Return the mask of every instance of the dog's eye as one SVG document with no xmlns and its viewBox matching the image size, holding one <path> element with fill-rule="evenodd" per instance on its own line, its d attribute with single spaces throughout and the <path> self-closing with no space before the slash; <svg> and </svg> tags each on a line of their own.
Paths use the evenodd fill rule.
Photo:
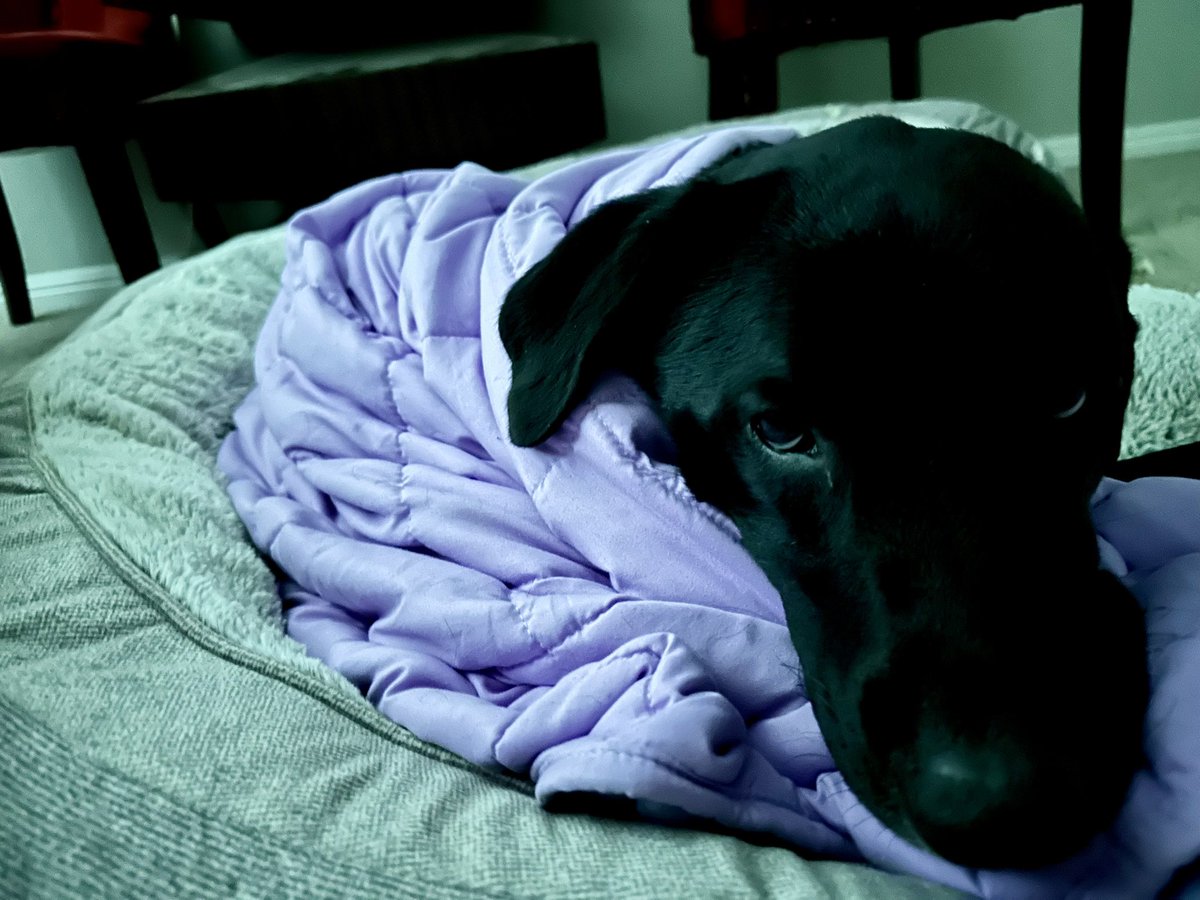
<svg viewBox="0 0 1200 900">
<path fill-rule="evenodd" d="M 1082 409 L 1087 399 L 1087 394 L 1086 390 L 1080 390 L 1056 404 L 1056 409 L 1054 413 L 1054 418 L 1059 419 L 1066 419 L 1072 417 Z"/>
<path fill-rule="evenodd" d="M 786 414 L 775 412 L 768 412 L 753 417 L 750 423 L 753 433 L 764 445 L 776 453 L 785 454 L 811 454 L 818 446 L 812 430 L 789 418 Z"/>
</svg>

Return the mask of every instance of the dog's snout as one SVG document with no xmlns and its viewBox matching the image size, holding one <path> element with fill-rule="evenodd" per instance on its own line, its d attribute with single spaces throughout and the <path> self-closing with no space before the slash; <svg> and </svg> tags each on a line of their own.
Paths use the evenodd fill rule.
<svg viewBox="0 0 1200 900">
<path fill-rule="evenodd" d="M 1059 860 L 1081 849 L 1115 818 L 1141 759 L 1142 722 L 1148 695 L 1142 613 L 1132 595 L 1110 574 L 1098 572 L 1092 577 L 1049 579 L 1048 591 L 1033 594 L 1027 608 L 1040 607 L 1044 614 L 1037 630 L 992 615 L 941 617 L 938 628 L 956 627 L 958 644 L 937 644 L 935 633 L 910 631 L 862 683 L 858 709 L 865 744 L 882 765 L 873 774 L 872 789 L 890 793 L 896 810 L 895 827 L 914 835 L 932 851 L 956 863 L 983 868 L 1035 867 Z M 1053 615 L 1045 611 L 1052 597 L 1061 606 Z"/>
<path fill-rule="evenodd" d="M 869 745 L 888 760 L 888 768 L 895 782 L 903 829 L 911 832 L 934 853 L 960 864 L 978 867 L 1036 866 L 1062 857 L 1079 848 L 1096 826 L 1089 815 L 1075 816 L 1080 804 L 1071 785 L 1066 783 L 1057 756 L 1013 728 L 1011 708 L 1004 713 L 997 709 L 996 684 L 984 685 L 975 673 L 960 671 L 946 676 L 958 689 L 938 691 L 909 684 L 897 691 L 897 681 L 882 676 L 869 682 L 863 695 L 862 723 Z M 980 698 L 978 703 L 964 703 L 972 693 Z M 1044 828 L 1046 821 L 1055 821 L 1055 828 Z"/>
<path fill-rule="evenodd" d="M 973 867 L 1034 867 L 1058 860 L 1079 849 L 1092 833 L 1091 823 L 1076 819 L 1055 807 L 1054 799 L 1062 796 L 1037 772 L 1029 752 L 1015 743 L 991 741 L 986 743 L 942 747 L 918 756 L 914 775 L 904 790 L 907 820 L 930 849 L 943 857 Z"/>
<path fill-rule="evenodd" d="M 985 867 L 1001 859 L 1005 865 L 1037 863 L 1055 858 L 1064 847 L 1041 831 L 1031 819 L 1026 800 L 1033 788 L 1034 773 L 1028 756 L 1015 747 L 1005 748 L 992 744 L 946 746 L 920 756 L 905 790 L 907 818 L 924 841 L 939 855 L 967 864 Z"/>
<path fill-rule="evenodd" d="M 1053 740 L 1058 752 L 1049 752 L 1039 735 L 1020 735 L 1000 725 L 975 738 L 965 738 L 940 722 L 922 727 L 914 749 L 899 756 L 911 762 L 898 764 L 911 772 L 900 787 L 905 819 L 932 851 L 956 863 L 979 868 L 1037 867 L 1062 859 L 1081 849 L 1113 813 L 1127 783 L 1128 773 L 1106 772 L 1085 760 L 1086 743 L 1059 735 Z"/>
<path fill-rule="evenodd" d="M 922 823 L 936 828 L 986 820 L 1002 810 L 1009 798 L 1020 792 L 1019 783 L 1029 779 L 1028 761 L 1023 756 L 1006 754 L 995 746 L 955 747 L 941 749 L 918 761 L 916 773 L 910 793 L 913 799 L 910 808 L 912 815 Z"/>
</svg>

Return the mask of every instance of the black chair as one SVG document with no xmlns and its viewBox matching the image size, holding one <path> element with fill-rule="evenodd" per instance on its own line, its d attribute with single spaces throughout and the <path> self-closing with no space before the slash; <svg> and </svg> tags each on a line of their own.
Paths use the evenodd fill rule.
<svg viewBox="0 0 1200 900">
<path fill-rule="evenodd" d="M 775 111 L 778 107 L 778 56 L 789 49 L 843 40 L 887 37 L 889 44 L 892 99 L 914 99 L 920 94 L 919 41 L 922 35 L 938 30 L 991 19 L 1014 19 L 1031 12 L 1083 3 L 1079 120 L 1083 205 L 1090 220 L 1105 229 L 1121 228 L 1121 178 L 1126 80 L 1132 0 L 915 0 L 909 3 L 886 0 L 690 0 L 691 29 L 695 51 L 709 59 L 709 116 L 714 120 Z"/>
<path fill-rule="evenodd" d="M 3 98 L 0 151 L 45 146 L 73 146 L 77 154 L 123 279 L 129 282 L 158 268 L 160 261 L 124 146 L 136 100 L 168 85 L 170 68 L 162 49 L 169 36 L 165 23 L 143 13 L 112 7 L 99 0 L 6 0 L 0 7 L 0 94 Z M 0 279 L 10 320 L 16 326 L 33 320 L 22 255 L 9 209 L 0 185 Z"/>
</svg>

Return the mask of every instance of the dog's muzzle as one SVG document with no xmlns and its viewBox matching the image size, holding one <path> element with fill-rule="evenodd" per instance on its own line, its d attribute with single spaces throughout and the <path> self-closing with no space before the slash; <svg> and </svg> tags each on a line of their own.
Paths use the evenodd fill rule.
<svg viewBox="0 0 1200 900">
<path fill-rule="evenodd" d="M 1142 729 L 1148 693 L 1142 613 L 1134 598 L 1110 573 L 1098 572 L 1076 584 L 1078 617 L 1048 615 L 1037 621 L 1035 602 L 1013 606 L 1011 614 L 1029 618 L 1019 627 L 1004 628 L 994 656 L 978 650 L 984 643 L 963 641 L 970 651 L 940 656 L 931 643 L 914 643 L 894 654 L 887 668 L 864 684 L 861 725 L 874 758 L 883 761 L 884 789 L 902 818 L 895 827 L 915 833 L 928 848 L 952 862 L 979 868 L 1031 868 L 1061 860 L 1082 848 L 1109 825 L 1121 807 L 1133 775 L 1142 762 Z"/>
</svg>

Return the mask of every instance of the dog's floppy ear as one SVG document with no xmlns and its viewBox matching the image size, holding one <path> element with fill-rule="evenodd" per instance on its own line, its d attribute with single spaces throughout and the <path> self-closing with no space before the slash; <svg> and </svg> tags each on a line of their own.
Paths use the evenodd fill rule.
<svg viewBox="0 0 1200 900">
<path fill-rule="evenodd" d="M 519 446 L 531 446 L 544 440 L 556 429 L 584 389 L 601 332 L 629 302 L 645 278 L 653 252 L 655 224 L 676 194 L 676 188 L 662 188 L 610 202 L 595 211 L 568 233 L 549 255 L 529 270 L 510 290 L 499 316 L 499 334 L 512 362 L 512 384 L 508 399 L 510 439 Z M 645 329 L 629 329 L 629 340 L 634 342 Z M 638 353 L 635 347 L 629 347 L 630 359 Z"/>
</svg>

